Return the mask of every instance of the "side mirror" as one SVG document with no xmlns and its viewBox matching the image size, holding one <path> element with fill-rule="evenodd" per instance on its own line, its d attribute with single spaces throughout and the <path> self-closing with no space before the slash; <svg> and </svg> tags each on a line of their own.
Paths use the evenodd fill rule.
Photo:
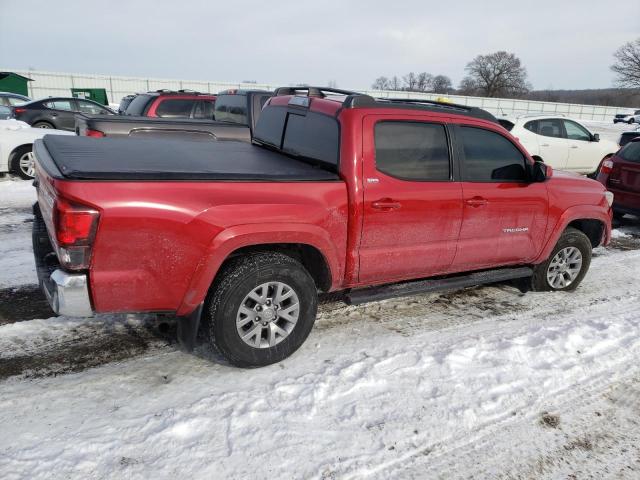
<svg viewBox="0 0 640 480">
<path fill-rule="evenodd" d="M 597 142 L 601 141 L 600 140 L 600 137 L 598 133 L 596 133 L 592 135 L 592 141 Z"/>
<path fill-rule="evenodd" d="M 543 182 L 548 179 L 552 177 L 553 173 L 553 170 L 551 166 L 547 165 L 540 161 L 536 161 L 532 168 L 532 173 L 531 178 L 532 182 Z"/>
</svg>

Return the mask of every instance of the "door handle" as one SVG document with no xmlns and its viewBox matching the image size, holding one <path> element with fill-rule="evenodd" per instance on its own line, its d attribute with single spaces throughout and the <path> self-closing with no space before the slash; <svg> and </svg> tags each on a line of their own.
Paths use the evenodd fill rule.
<svg viewBox="0 0 640 480">
<path fill-rule="evenodd" d="M 576 149 L 580 147 L 577 146 L 573 145 L 569 148 Z"/>
<path fill-rule="evenodd" d="M 401 204 L 392 200 L 393 199 L 385 198 L 372 202 L 371 206 L 375 209 L 383 210 L 388 211 L 401 208 Z"/>
<path fill-rule="evenodd" d="M 620 184 L 621 182 L 621 180 L 619 179 L 615 179 L 609 178 L 608 181 L 609 183 L 614 184 Z"/>
<path fill-rule="evenodd" d="M 544 147 L 548 147 L 551 145 L 547 144 L 542 144 L 540 146 Z"/>
<path fill-rule="evenodd" d="M 486 205 L 488 202 L 485 198 L 479 197 L 477 196 L 470 199 L 466 200 L 466 204 L 470 206 L 475 208 Z"/>
</svg>

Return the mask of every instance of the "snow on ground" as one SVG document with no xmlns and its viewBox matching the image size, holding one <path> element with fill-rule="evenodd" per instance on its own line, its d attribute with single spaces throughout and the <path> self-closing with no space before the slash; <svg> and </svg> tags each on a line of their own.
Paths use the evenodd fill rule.
<svg viewBox="0 0 640 480">
<path fill-rule="evenodd" d="M 4 479 L 75 478 L 327 478 L 640 478 L 640 326 L 638 274 L 640 270 L 640 225 L 631 219 L 616 231 L 613 248 L 597 248 L 589 273 L 576 293 L 523 293 L 509 285 L 495 285 L 442 294 L 430 294 L 351 307 L 325 302 L 315 328 L 304 346 L 288 360 L 266 368 L 243 370 L 228 366 L 203 345 L 193 355 L 178 351 L 152 317 L 114 316 L 80 319 L 27 315 L 0 322 L 0 477 Z M 15 268 L 6 269 L 6 236 L 29 243 L 29 229 L 0 230 L 0 282 L 18 292 L 28 288 L 16 281 Z M 7 187 L 0 183 L 0 197 L 13 205 L 1 213 L 0 220 L 25 213 L 33 199 L 21 182 L 13 182 Z"/>
<path fill-rule="evenodd" d="M 0 283 L 0 288 L 37 282 L 32 254 L 32 248 L 29 237 L 31 229 L 32 215 L 31 206 L 36 200 L 35 189 L 29 181 L 6 179 L 0 182 L 0 248 L 2 252 Z"/>
</svg>

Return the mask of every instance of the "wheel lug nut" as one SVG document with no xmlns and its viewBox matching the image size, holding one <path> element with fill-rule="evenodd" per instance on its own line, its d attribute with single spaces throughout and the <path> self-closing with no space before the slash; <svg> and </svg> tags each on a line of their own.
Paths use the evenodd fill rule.
<svg viewBox="0 0 640 480">
<path fill-rule="evenodd" d="M 259 322 L 260 321 L 260 317 L 256 316 L 254 320 L 255 322 Z"/>
<path fill-rule="evenodd" d="M 261 311 L 262 310 L 262 306 L 261 305 L 257 305 L 256 308 L 257 311 Z"/>
<path fill-rule="evenodd" d="M 267 326 L 267 322 L 262 322 L 262 324 L 263 326 Z"/>
</svg>

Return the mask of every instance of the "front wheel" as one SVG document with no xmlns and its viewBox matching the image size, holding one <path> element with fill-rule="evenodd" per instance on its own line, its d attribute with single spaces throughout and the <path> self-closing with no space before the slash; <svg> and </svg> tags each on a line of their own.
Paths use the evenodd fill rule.
<svg viewBox="0 0 640 480">
<path fill-rule="evenodd" d="M 11 167 L 11 172 L 23 179 L 33 179 L 35 176 L 35 158 L 31 146 L 25 146 L 16 150 L 12 156 Z"/>
<path fill-rule="evenodd" d="M 568 227 L 563 233 L 548 259 L 543 263 L 535 267 L 532 279 L 532 290 L 537 291 L 571 291 L 576 289 L 583 279 L 589 269 L 592 253 L 592 246 L 588 237 L 582 232 L 572 227 Z"/>
<path fill-rule="evenodd" d="M 232 364 L 242 367 L 265 366 L 285 359 L 298 349 L 308 336 L 314 324 L 317 310 L 317 292 L 314 280 L 300 262 L 284 254 L 271 252 L 251 254 L 232 260 L 221 272 L 213 288 L 204 314 L 208 316 L 209 338 L 214 347 Z"/>
</svg>

